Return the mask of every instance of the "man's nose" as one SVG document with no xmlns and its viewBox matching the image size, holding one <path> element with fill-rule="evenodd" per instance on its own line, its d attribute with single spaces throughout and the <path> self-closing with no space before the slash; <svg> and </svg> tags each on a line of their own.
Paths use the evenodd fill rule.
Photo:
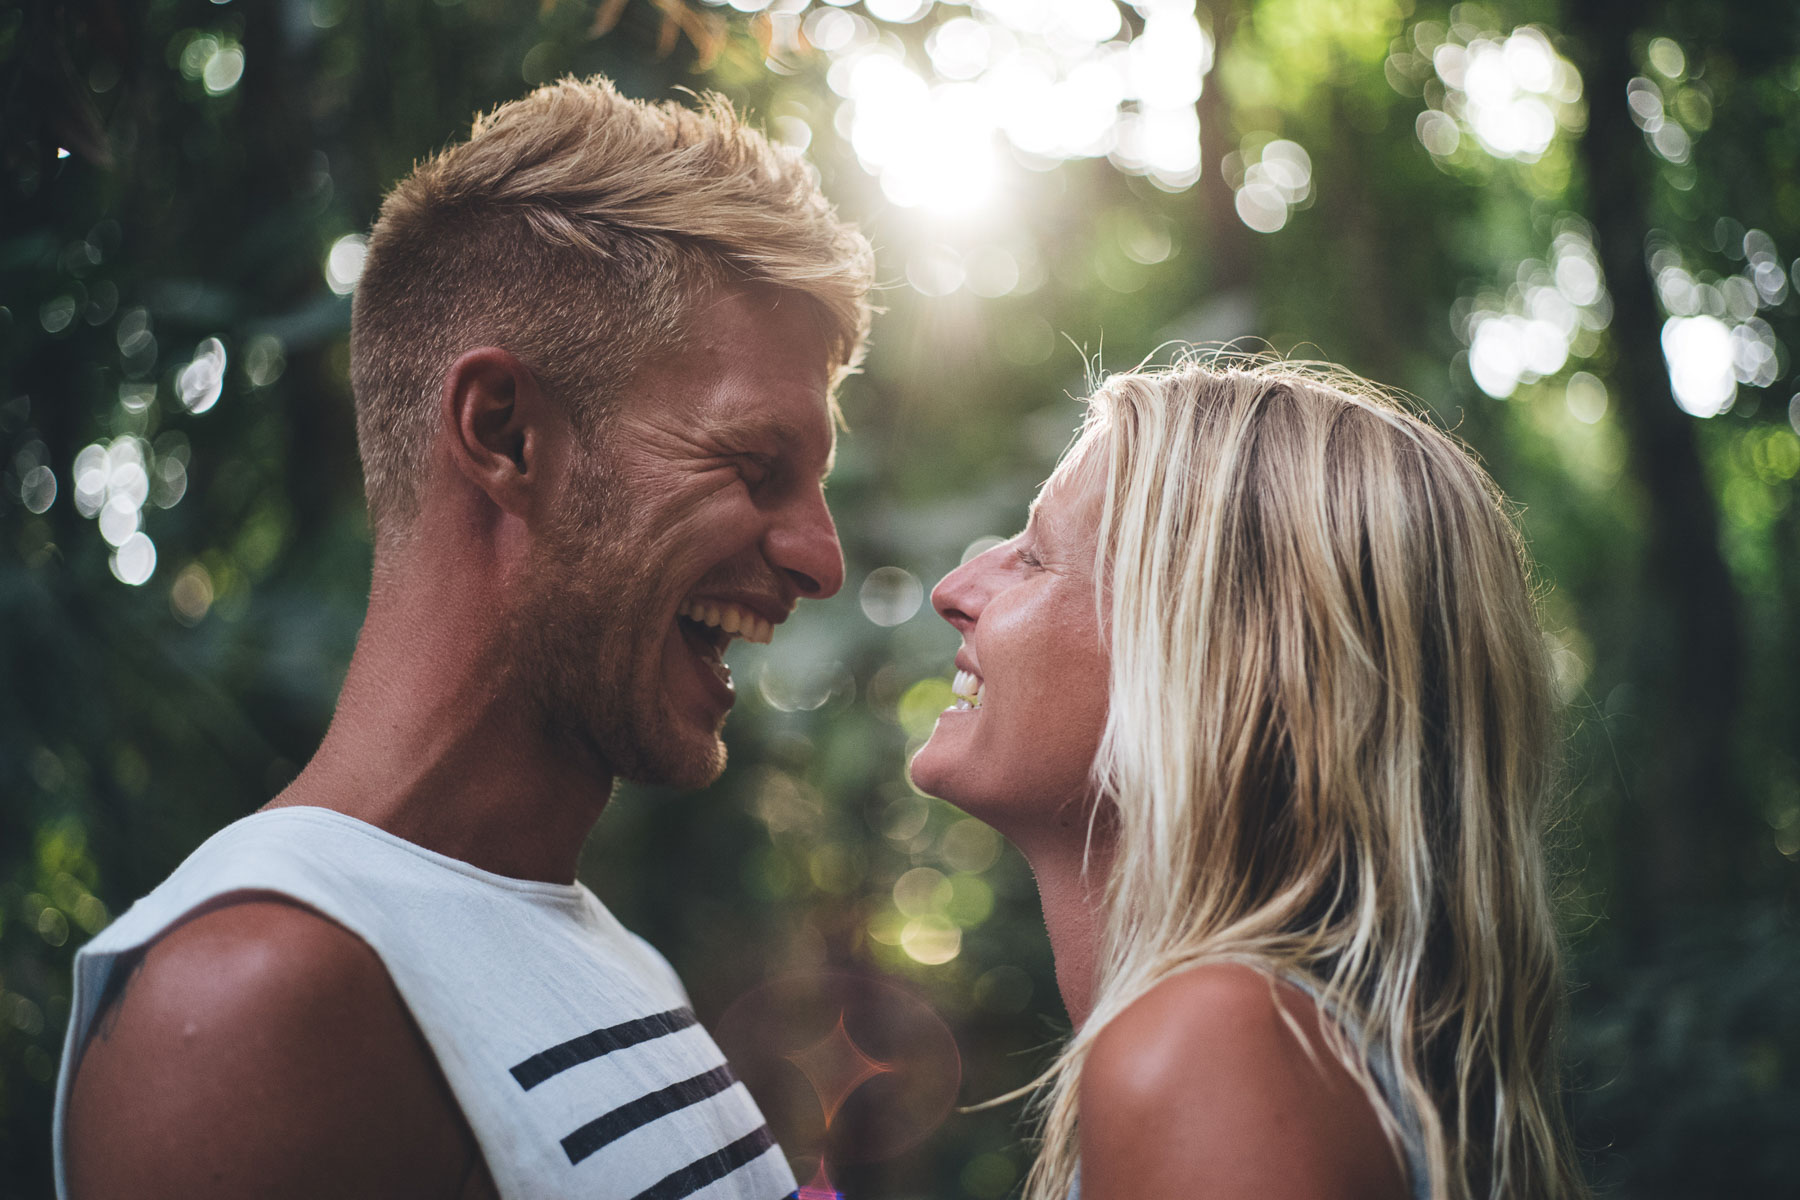
<svg viewBox="0 0 1800 1200">
<path fill-rule="evenodd" d="M 789 578 L 799 598 L 820 599 L 830 597 L 840 590 L 844 581 L 844 561 L 836 528 L 821 491 L 791 505 L 770 529 L 765 545 L 769 561 Z"/>
</svg>

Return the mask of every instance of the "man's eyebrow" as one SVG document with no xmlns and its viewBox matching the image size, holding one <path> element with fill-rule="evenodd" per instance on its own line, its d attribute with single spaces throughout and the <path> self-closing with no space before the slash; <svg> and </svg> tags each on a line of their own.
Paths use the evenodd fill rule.
<svg viewBox="0 0 1800 1200">
<path fill-rule="evenodd" d="M 782 418 L 757 415 L 751 415 L 728 420 L 720 427 L 720 433 L 729 438 L 774 442 L 787 452 L 793 452 L 810 444 L 814 439 L 804 428 Z M 828 436 L 829 442 L 823 465 L 823 474 L 829 474 L 835 465 L 837 446 L 836 432 L 833 428 Z"/>
</svg>

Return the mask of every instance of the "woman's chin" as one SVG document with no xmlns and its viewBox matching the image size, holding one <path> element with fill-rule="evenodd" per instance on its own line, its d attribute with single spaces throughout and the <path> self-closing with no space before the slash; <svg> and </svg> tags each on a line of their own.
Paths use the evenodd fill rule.
<svg viewBox="0 0 1800 1200">
<path fill-rule="evenodd" d="M 954 773 L 947 769 L 948 764 L 943 761 L 942 747 L 938 745 L 935 733 L 914 755 L 908 765 L 908 776 L 914 788 L 928 795 L 956 803 L 955 789 L 952 779 Z"/>
<path fill-rule="evenodd" d="M 915 788 L 928 795 L 942 799 L 965 809 L 980 802 L 981 782 L 984 772 L 978 759 L 971 757 L 971 748 L 955 728 L 946 730 L 942 718 L 932 734 L 914 755 L 908 766 L 908 774 Z"/>
<path fill-rule="evenodd" d="M 968 814 L 993 824 L 998 820 L 1003 823 L 1012 803 L 1004 788 L 996 788 L 996 778 L 984 765 L 970 760 L 963 748 L 949 746 L 935 736 L 916 752 L 908 767 L 908 775 L 914 787 L 920 792 L 947 802 Z"/>
</svg>

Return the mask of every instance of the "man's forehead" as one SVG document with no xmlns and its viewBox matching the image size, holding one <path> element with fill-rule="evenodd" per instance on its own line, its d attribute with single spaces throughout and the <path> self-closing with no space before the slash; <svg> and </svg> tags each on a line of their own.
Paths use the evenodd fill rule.
<svg viewBox="0 0 1800 1200">
<path fill-rule="evenodd" d="M 831 395 L 830 355 L 805 297 L 762 288 L 723 291 L 705 299 L 696 309 L 683 345 L 647 365 L 639 372 L 637 394 L 646 402 L 641 414 L 657 422 L 737 444 L 747 451 L 759 447 L 829 463 L 835 451 L 836 412 Z"/>
</svg>

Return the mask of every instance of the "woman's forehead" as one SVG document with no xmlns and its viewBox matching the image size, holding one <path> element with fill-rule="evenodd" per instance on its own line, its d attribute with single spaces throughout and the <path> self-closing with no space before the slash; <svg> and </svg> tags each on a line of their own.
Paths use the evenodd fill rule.
<svg viewBox="0 0 1800 1200">
<path fill-rule="evenodd" d="M 1040 491 L 1040 500 L 1054 489 L 1067 493 L 1078 493 L 1096 485 L 1105 476 L 1107 464 L 1105 450 L 1107 438 L 1104 429 L 1089 427 L 1063 455 Z"/>
<path fill-rule="evenodd" d="M 1064 541 L 1090 540 L 1095 534 L 1101 507 L 1100 503 L 1106 472 L 1106 457 L 1095 444 L 1101 439 L 1085 437 L 1066 453 L 1040 491 L 1031 508 L 1033 522 L 1042 527 L 1049 526 Z"/>
</svg>

